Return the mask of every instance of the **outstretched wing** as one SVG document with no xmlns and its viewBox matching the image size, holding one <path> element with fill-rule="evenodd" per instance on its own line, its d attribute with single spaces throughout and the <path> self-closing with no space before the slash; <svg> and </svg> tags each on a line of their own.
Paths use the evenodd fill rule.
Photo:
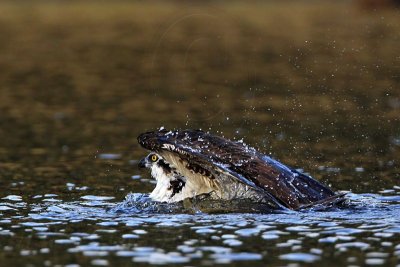
<svg viewBox="0 0 400 267">
<path fill-rule="evenodd" d="M 324 185 L 311 177 L 293 170 L 281 163 L 261 153 L 241 142 L 236 142 L 198 130 L 171 131 L 163 130 L 144 133 L 138 137 L 138 142 L 146 149 L 160 153 L 168 151 L 175 154 L 186 161 L 205 170 L 210 169 L 210 165 L 215 169 L 224 172 L 234 179 L 258 190 L 262 190 L 265 194 L 274 197 L 277 202 L 291 209 L 297 209 L 314 203 L 321 203 L 326 199 L 335 198 L 335 193 Z"/>
</svg>

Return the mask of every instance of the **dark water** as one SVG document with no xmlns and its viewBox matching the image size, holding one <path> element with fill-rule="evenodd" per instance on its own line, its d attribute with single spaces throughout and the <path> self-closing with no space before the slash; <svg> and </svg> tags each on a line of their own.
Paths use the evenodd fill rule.
<svg viewBox="0 0 400 267">
<path fill-rule="evenodd" d="M 254 3 L 217 4 L 131 3 L 122 1 L 114 3 L 49 3 L 0 3 L 0 266 L 130 266 L 135 264 L 206 265 L 216 264 L 290 266 L 309 265 L 328 266 L 399 265 L 400 253 L 400 56 L 400 18 L 398 10 L 385 6 L 371 11 L 353 3 L 258 2 Z M 147 153 L 135 142 L 138 134 L 162 126 L 169 128 L 201 128 L 233 139 L 240 139 L 290 166 L 300 169 L 339 191 L 346 191 L 351 206 L 341 209 L 263 214 L 238 213 L 214 214 L 202 206 L 187 207 L 150 203 L 145 194 L 152 190 L 154 183 L 148 172 L 137 169 L 137 161 Z"/>
</svg>

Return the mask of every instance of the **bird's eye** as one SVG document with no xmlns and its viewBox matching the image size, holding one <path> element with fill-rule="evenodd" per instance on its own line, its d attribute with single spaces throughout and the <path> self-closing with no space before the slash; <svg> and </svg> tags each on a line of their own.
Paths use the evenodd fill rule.
<svg viewBox="0 0 400 267">
<path fill-rule="evenodd" d="M 151 161 L 155 162 L 155 161 L 159 160 L 158 159 L 157 155 L 152 155 L 151 157 Z"/>
</svg>

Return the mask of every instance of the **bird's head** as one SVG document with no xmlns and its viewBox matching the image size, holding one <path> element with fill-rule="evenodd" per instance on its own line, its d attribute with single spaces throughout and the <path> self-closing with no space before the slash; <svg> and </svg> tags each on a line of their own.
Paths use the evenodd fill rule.
<svg viewBox="0 0 400 267">
<path fill-rule="evenodd" d="M 163 157 L 158 154 L 154 152 L 152 152 L 142 159 L 140 161 L 138 164 L 139 169 L 140 168 L 148 168 L 152 170 L 152 172 L 156 170 L 158 170 L 162 173 L 166 175 L 170 174 L 173 170 L 174 169 L 172 165 L 166 161 Z"/>
<path fill-rule="evenodd" d="M 142 159 L 140 161 L 138 164 L 139 168 L 152 168 L 153 165 L 159 163 L 164 160 L 157 154 L 153 152 L 151 153 Z"/>
</svg>

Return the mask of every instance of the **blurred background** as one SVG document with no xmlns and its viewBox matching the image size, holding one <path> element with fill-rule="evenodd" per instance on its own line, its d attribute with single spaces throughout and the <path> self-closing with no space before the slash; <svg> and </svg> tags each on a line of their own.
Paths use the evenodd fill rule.
<svg viewBox="0 0 400 267">
<path fill-rule="evenodd" d="M 241 139 L 291 166 L 302 169 L 336 189 L 358 192 L 375 192 L 399 183 L 400 171 L 400 14 L 397 1 L 167 1 L 122 1 L 1 1 L 0 9 L 0 184 L 11 193 L 29 195 L 52 191 L 67 199 L 79 197 L 69 192 L 66 183 L 89 187 L 85 193 L 114 195 L 121 199 L 129 192 L 149 192 L 153 186 L 135 178 L 149 175 L 136 169 L 136 161 L 147 153 L 137 145 L 136 138 L 139 133 L 159 128 L 199 128 L 234 139 Z"/>
</svg>

